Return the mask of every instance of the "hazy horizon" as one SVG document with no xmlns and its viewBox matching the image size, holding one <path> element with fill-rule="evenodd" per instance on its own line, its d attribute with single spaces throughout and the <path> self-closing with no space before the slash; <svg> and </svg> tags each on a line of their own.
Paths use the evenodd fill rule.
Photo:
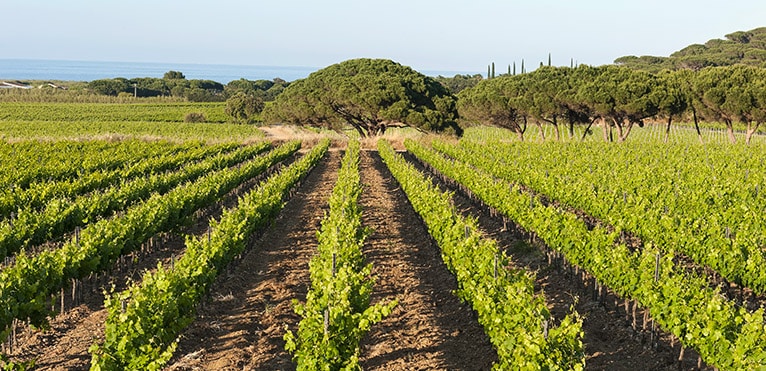
<svg viewBox="0 0 766 371">
<path fill-rule="evenodd" d="M 118 62 L 204 64 L 250 66 L 323 67 L 349 59 L 362 57 L 391 59 L 420 71 L 474 71 L 485 74 L 487 64 L 494 62 L 499 71 L 504 71 L 507 65 L 524 61 L 529 70 L 551 57 L 553 65 L 570 65 L 570 59 L 583 64 L 598 65 L 609 64 L 623 55 L 667 55 L 688 45 L 722 37 L 729 33 L 765 26 L 766 3 L 753 0 L 727 2 L 710 0 L 694 1 L 674 1 L 647 0 L 640 2 L 587 1 L 509 2 L 499 4 L 488 0 L 462 1 L 415 1 L 394 0 L 384 3 L 366 3 L 347 0 L 331 0 L 326 2 L 294 1 L 258 3 L 239 0 L 222 0 L 215 2 L 168 0 L 138 0 L 130 2 L 28 0 L 5 2 L 3 7 L 5 29 L 15 31 L 0 34 L 0 59 L 19 59 Z"/>
<path fill-rule="evenodd" d="M 269 66 L 214 64 L 200 64 L 161 62 L 107 61 L 49 60 L 41 59 L 6 59 L 0 58 L 0 81 L 26 80 L 37 81 L 89 81 L 108 78 L 139 78 L 148 77 L 161 78 L 168 71 L 180 71 L 189 79 L 211 80 L 226 84 L 231 81 L 243 78 L 250 80 L 272 80 L 279 78 L 288 81 L 293 81 L 304 77 L 324 67 L 306 66 Z M 457 74 L 479 74 L 479 71 L 436 71 L 422 70 L 421 73 L 431 76 L 445 76 L 452 77 Z"/>
</svg>

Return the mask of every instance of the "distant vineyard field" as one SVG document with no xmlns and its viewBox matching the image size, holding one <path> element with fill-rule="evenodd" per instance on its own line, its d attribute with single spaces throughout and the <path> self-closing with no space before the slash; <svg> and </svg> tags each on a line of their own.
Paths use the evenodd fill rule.
<svg viewBox="0 0 766 371">
<path fill-rule="evenodd" d="M 228 118 L 224 112 L 225 104 L 220 102 L 212 103 L 107 103 L 34 103 L 0 102 L 0 120 L 25 121 L 80 121 L 84 122 L 103 121 L 109 122 L 124 121 L 147 122 L 183 122 L 186 115 L 190 113 L 201 113 L 205 115 L 207 123 L 221 123 L 226 122 Z"/>
</svg>

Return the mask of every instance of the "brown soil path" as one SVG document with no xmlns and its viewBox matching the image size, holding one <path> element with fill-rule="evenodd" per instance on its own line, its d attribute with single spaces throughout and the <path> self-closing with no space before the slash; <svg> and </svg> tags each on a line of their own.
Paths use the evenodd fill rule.
<svg viewBox="0 0 766 371">
<path fill-rule="evenodd" d="M 362 151 L 360 169 L 364 190 L 359 201 L 363 210 L 363 223 L 374 231 L 365 242 L 364 251 L 367 261 L 373 264 L 373 274 L 378 278 L 373 290 L 373 302 L 398 298 L 399 304 L 392 314 L 374 326 L 362 343 L 361 363 L 365 370 L 489 370 L 497 356 L 471 308 L 451 293 L 457 288 L 456 280 L 443 263 L 438 248 L 432 241 L 425 227 L 377 153 Z"/>
<path fill-rule="evenodd" d="M 304 180 L 294 197 L 288 201 L 274 225 L 270 228 L 255 242 L 253 247 L 231 271 L 222 275 L 212 288 L 211 299 L 198 312 L 198 318 L 181 336 L 176 354 L 167 369 L 172 370 L 270 370 L 295 369 L 291 357 L 284 349 L 283 335 L 287 324 L 293 326 L 301 320 L 293 311 L 292 299 L 304 300 L 309 286 L 308 262 L 317 247 L 316 233 L 327 208 L 327 201 L 337 178 L 340 161 L 340 152 L 331 151 Z"/>
</svg>

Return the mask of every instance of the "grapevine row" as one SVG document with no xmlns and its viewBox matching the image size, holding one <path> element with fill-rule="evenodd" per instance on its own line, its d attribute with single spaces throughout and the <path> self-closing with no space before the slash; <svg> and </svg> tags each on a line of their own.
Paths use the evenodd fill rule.
<svg viewBox="0 0 766 371">
<path fill-rule="evenodd" d="M 174 150 L 179 146 L 164 142 L 159 144 L 136 141 L 124 141 L 117 143 L 102 141 L 59 141 L 41 145 L 39 141 L 26 141 L 15 143 L 0 142 L 0 186 L 6 189 L 17 188 L 26 188 L 33 183 L 43 181 L 52 181 L 75 178 L 82 173 L 104 170 L 115 170 L 129 163 L 136 158 L 136 153 L 161 153 Z M 7 134 L 6 130 L 0 129 L 1 133 Z"/>
<path fill-rule="evenodd" d="M 695 348 L 707 363 L 726 370 L 758 369 L 766 366 L 766 330 L 763 308 L 752 313 L 723 298 L 710 288 L 705 279 L 675 267 L 671 256 L 663 256 L 652 246 L 633 252 L 623 244 L 615 244 L 620 232 L 597 226 L 591 229 L 577 215 L 543 203 L 537 196 L 523 193 L 518 186 L 499 181 L 491 175 L 457 160 L 448 160 L 435 151 L 413 141 L 408 141 L 404 144 L 416 156 L 445 175 L 466 187 L 486 204 L 498 210 L 525 229 L 536 234 L 551 248 L 560 252 L 573 264 L 583 268 L 619 295 L 635 300 L 648 309 L 653 319 L 663 328 L 677 337 L 684 346 Z"/>
<path fill-rule="evenodd" d="M 170 268 L 161 266 L 154 272 L 145 274 L 141 282 L 120 293 L 110 295 L 105 302 L 108 313 L 105 326 L 105 343 L 91 347 L 92 359 L 92 370 L 132 370 L 159 369 L 169 360 L 175 349 L 177 336 L 194 318 L 196 307 L 218 274 L 234 257 L 243 252 L 250 235 L 271 222 L 282 208 L 284 199 L 290 190 L 325 154 L 329 146 L 329 140 L 324 140 L 298 161 L 269 178 L 255 190 L 240 198 L 238 206 L 224 212 L 218 222 L 211 222 L 211 232 L 207 237 L 187 239 L 185 255 Z"/>
<path fill-rule="evenodd" d="M 81 140 L 85 138 L 117 137 L 121 139 L 131 138 L 146 141 L 155 141 L 159 139 L 176 142 L 195 141 L 201 141 L 206 143 L 235 142 L 248 142 L 254 139 L 259 140 L 263 139 L 264 134 L 257 126 L 222 123 L 188 123 L 184 122 L 162 123 L 146 121 L 115 121 L 110 121 L 16 121 L 0 121 L 0 132 L 7 139 L 31 139 L 46 138 L 58 140 Z"/>
<path fill-rule="evenodd" d="M 23 247 L 42 243 L 58 237 L 97 218 L 107 216 L 115 211 L 121 210 L 156 193 L 163 194 L 183 182 L 192 181 L 209 173 L 241 162 L 254 157 L 271 147 L 270 143 L 262 142 L 254 145 L 243 147 L 231 153 L 224 153 L 194 164 L 190 164 L 175 172 L 158 174 L 147 177 L 143 177 L 96 192 L 78 197 L 72 200 L 62 199 L 55 199 L 48 203 L 45 209 L 38 211 L 32 209 L 20 210 L 15 219 L 0 222 L 0 258 L 17 252 Z"/>
<path fill-rule="evenodd" d="M 178 151 L 172 149 L 163 153 L 149 152 L 132 154 L 139 160 L 115 170 L 99 170 L 84 174 L 79 177 L 58 182 L 38 182 L 30 184 L 28 188 L 13 188 L 0 195 L 0 218 L 11 216 L 21 210 L 39 209 L 55 198 L 69 198 L 140 176 L 167 171 L 178 167 L 188 162 L 197 161 L 212 155 L 230 151 L 235 148 L 236 144 L 226 144 L 210 146 L 197 144 L 178 147 Z"/>
<path fill-rule="evenodd" d="M 81 279 L 92 273 L 104 271 L 121 255 L 137 248 L 155 234 L 170 230 L 189 217 L 198 209 L 210 204 L 243 182 L 260 174 L 277 162 L 293 154 L 300 146 L 300 142 L 291 141 L 264 155 L 235 168 L 228 168 L 210 173 L 194 181 L 178 187 L 163 195 L 156 194 L 144 202 L 127 209 L 121 216 L 92 223 L 82 230 L 79 236 L 55 250 L 46 250 L 32 257 L 22 252 L 17 255 L 15 263 L 0 272 L 0 338 L 7 336 L 12 319 L 29 320 L 33 326 L 45 325 L 49 311 L 48 298 L 72 279 Z"/>
<path fill-rule="evenodd" d="M 343 159 L 337 182 L 329 199 L 330 210 L 322 222 L 318 238 L 317 254 L 309 262 L 311 283 L 305 304 L 295 303 L 295 312 L 302 317 L 297 334 L 290 331 L 285 334 L 286 349 L 294 355 L 298 370 L 341 370 L 359 370 L 359 343 L 373 324 L 389 314 L 398 301 L 370 305 L 371 296 L 374 280 L 371 276 L 372 264 L 365 264 L 362 247 L 366 233 L 361 223 L 361 210 L 357 202 L 362 190 L 358 168 L 359 164 L 360 143 L 352 140 Z"/>
<path fill-rule="evenodd" d="M 459 286 L 458 295 L 473 306 L 484 329 L 498 353 L 499 363 L 494 366 L 499 369 L 583 369 L 585 361 L 582 340 L 582 321 L 576 313 L 566 316 L 557 327 L 550 324 L 551 317 L 543 296 L 534 294 L 534 277 L 525 271 L 507 267 L 510 263 L 508 256 L 498 249 L 495 241 L 482 236 L 474 219 L 463 218 L 456 210 L 449 194 L 441 193 L 435 185 L 397 154 L 387 142 L 379 141 L 380 155 L 427 226 L 430 233 L 440 246 L 445 263 L 457 278 Z"/>
<path fill-rule="evenodd" d="M 766 258 L 762 249 L 766 244 L 766 194 L 759 189 L 766 185 L 764 156 L 750 153 L 752 148 L 710 146 L 681 148 L 645 147 L 610 148 L 606 146 L 570 147 L 557 151 L 550 148 L 492 145 L 492 151 L 487 151 L 484 144 L 464 143 L 457 147 L 434 142 L 436 148 L 451 156 L 469 157 L 473 164 L 503 179 L 524 184 L 543 194 L 586 212 L 618 228 L 629 231 L 669 252 L 680 252 L 701 265 L 708 266 L 730 281 L 751 288 L 758 294 L 766 293 Z M 647 177 L 645 171 L 650 166 L 653 177 Z"/>
<path fill-rule="evenodd" d="M 137 121 L 160 122 L 183 122 L 185 115 L 191 112 L 199 112 L 204 114 L 208 122 L 222 123 L 227 121 L 228 117 L 225 113 L 225 104 L 220 102 L 190 103 L 132 103 L 128 104 L 118 103 L 81 103 L 1 102 L 0 107 L 0 120 L 34 121 L 44 117 L 47 121 L 93 121 L 97 122 L 106 121 Z"/>
</svg>

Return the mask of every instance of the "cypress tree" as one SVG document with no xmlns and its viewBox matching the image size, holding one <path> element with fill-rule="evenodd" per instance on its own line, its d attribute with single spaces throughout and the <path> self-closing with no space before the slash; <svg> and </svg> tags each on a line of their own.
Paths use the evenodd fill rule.
<svg viewBox="0 0 766 371">
<path fill-rule="evenodd" d="M 507 74 L 510 75 L 511 75 L 511 66 L 509 63 L 508 68 L 508 70 Z"/>
<path fill-rule="evenodd" d="M 522 59 L 521 64 L 521 73 L 524 74 L 525 72 L 524 59 Z"/>
<path fill-rule="evenodd" d="M 495 64 L 496 63 L 492 62 L 491 67 L 491 78 L 495 78 Z"/>
<path fill-rule="evenodd" d="M 512 75 L 514 75 L 515 77 L 516 73 L 516 65 L 514 60 L 513 65 L 513 71 Z"/>
<path fill-rule="evenodd" d="M 551 64 L 551 55 L 549 52 L 548 59 L 548 65 L 550 68 Z"/>
<path fill-rule="evenodd" d="M 488 79 L 492 78 L 490 76 L 490 65 L 488 65 L 487 75 L 487 79 Z"/>
</svg>

